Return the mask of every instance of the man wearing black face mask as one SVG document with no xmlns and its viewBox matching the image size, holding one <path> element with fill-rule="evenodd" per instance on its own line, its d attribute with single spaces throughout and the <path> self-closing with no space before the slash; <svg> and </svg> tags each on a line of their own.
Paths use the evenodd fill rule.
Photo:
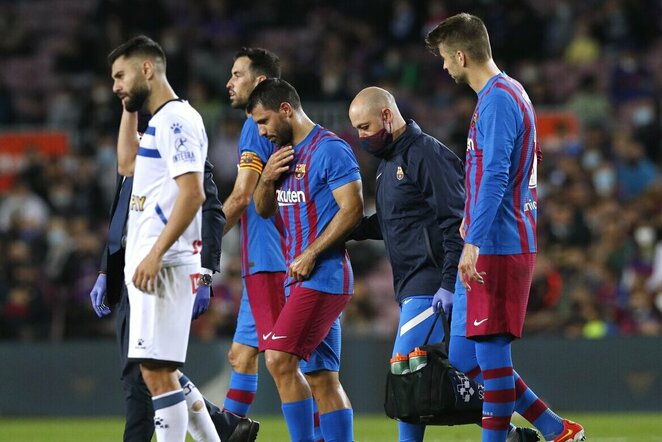
<svg viewBox="0 0 662 442">
<path fill-rule="evenodd" d="M 422 345 L 437 310 L 441 307 L 446 314 L 450 313 L 458 263 L 463 244 L 459 230 L 463 215 L 465 193 L 463 165 L 459 158 L 438 140 L 424 133 L 414 121 L 405 122 L 391 94 L 382 88 L 370 87 L 361 91 L 350 104 L 349 117 L 360 138 L 360 144 L 363 149 L 382 159 L 377 172 L 376 213 L 363 219 L 359 227 L 351 234 L 350 239 L 384 239 L 393 274 L 396 299 L 401 309 L 399 326 L 393 349 L 393 357 L 398 353 L 405 355 Z M 399 422 L 400 440 L 423 440 L 425 426 Z M 443 338 L 443 329 L 437 326 L 429 342 L 440 342 Z"/>
<path fill-rule="evenodd" d="M 360 225 L 351 233 L 349 240 L 384 239 L 393 273 L 396 300 L 401 308 L 399 326 L 392 353 L 406 355 L 416 347 L 422 345 L 433 320 L 433 314 L 441 309 L 450 316 L 458 263 L 463 246 L 459 230 L 464 212 L 464 168 L 459 158 L 438 140 L 424 133 L 414 121 L 405 122 L 392 95 L 384 89 L 370 87 L 361 91 L 350 104 L 349 119 L 358 132 L 361 148 L 382 159 L 377 172 L 376 213 L 363 219 Z M 399 440 L 423 441 L 425 426 L 399 422 Z M 534 429 L 510 426 L 506 442 L 530 442 L 540 440 Z M 431 343 L 443 340 L 443 332 L 438 325 L 429 339 Z"/>
</svg>

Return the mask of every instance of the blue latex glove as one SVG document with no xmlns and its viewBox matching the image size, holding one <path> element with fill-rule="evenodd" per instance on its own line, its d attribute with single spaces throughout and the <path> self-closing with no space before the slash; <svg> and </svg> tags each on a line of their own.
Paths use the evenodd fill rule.
<svg viewBox="0 0 662 442">
<path fill-rule="evenodd" d="M 108 315 L 112 312 L 109 307 L 105 305 L 104 300 L 106 295 L 107 285 L 107 274 L 100 273 L 90 293 L 91 302 L 94 310 L 98 317 L 103 317 Z"/>
<path fill-rule="evenodd" d="M 439 311 L 440 307 L 448 318 L 452 310 L 453 300 L 453 293 L 440 287 L 433 297 L 432 304 L 433 310 L 436 314 Z"/>
<path fill-rule="evenodd" d="M 209 306 L 210 301 L 211 287 L 203 285 L 199 285 L 197 291 L 194 303 L 193 310 L 192 319 L 194 320 L 206 312 Z"/>
</svg>

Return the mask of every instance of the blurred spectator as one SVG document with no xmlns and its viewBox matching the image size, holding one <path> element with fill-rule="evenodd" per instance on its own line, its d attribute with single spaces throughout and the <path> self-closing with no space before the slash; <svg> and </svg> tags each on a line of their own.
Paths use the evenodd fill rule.
<svg viewBox="0 0 662 442">
<path fill-rule="evenodd" d="M 630 200 L 640 195 L 658 178 L 660 174 L 659 170 L 652 161 L 645 157 L 645 153 L 642 144 L 635 140 L 628 131 L 619 131 L 614 137 L 614 152 L 616 157 L 615 162 L 616 175 L 618 186 L 618 197 L 622 200 Z"/>
<path fill-rule="evenodd" d="M 48 220 L 49 213 L 49 209 L 45 202 L 31 190 L 27 182 L 20 178 L 15 181 L 10 195 L 6 196 L 0 203 L 0 232 L 8 232 L 11 230 L 20 237 L 31 236 L 37 233 L 44 227 Z"/>
<path fill-rule="evenodd" d="M 574 65 L 585 65 L 595 61 L 598 57 L 600 53 L 600 46 L 598 41 L 591 36 L 588 20 L 584 17 L 579 17 L 576 21 L 574 25 L 573 35 L 565 51 L 564 57 L 567 62 Z"/>
</svg>

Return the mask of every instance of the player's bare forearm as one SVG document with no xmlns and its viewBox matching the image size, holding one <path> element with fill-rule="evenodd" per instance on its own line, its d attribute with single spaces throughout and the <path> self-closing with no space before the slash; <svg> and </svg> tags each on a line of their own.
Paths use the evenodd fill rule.
<svg viewBox="0 0 662 442">
<path fill-rule="evenodd" d="M 168 221 L 151 250 L 161 258 L 165 253 L 183 233 L 187 229 L 205 200 L 205 196 L 200 173 L 194 172 L 178 176 L 175 180 L 179 188 L 172 212 Z"/>
<path fill-rule="evenodd" d="M 226 216 L 226 223 L 223 234 L 227 234 L 234 226 L 238 221 L 250 202 L 250 199 L 241 198 L 232 198 L 232 194 L 225 202 L 223 205 L 223 211 Z"/>
<path fill-rule="evenodd" d="M 339 187 L 332 192 L 339 209 L 320 235 L 297 257 L 289 264 L 288 273 L 295 281 L 301 281 L 309 278 L 315 267 L 318 255 L 333 246 L 343 244 L 347 236 L 360 222 L 363 216 L 363 202 L 361 181 L 357 180 Z"/>
<path fill-rule="evenodd" d="M 335 245 L 344 243 L 345 239 L 359 224 L 363 217 L 362 182 L 358 180 L 344 185 L 333 191 L 334 198 L 339 207 L 338 211 L 324 230 L 306 249 L 307 252 L 312 253 L 316 256 Z"/>
<path fill-rule="evenodd" d="M 240 169 L 237 176 L 234 187 L 232 192 L 223 205 L 223 210 L 226 217 L 226 224 L 224 230 L 224 234 L 231 230 L 237 222 L 250 203 L 251 199 L 256 188 L 259 178 L 259 174 L 252 170 Z"/>
<path fill-rule="evenodd" d="M 275 182 L 268 182 L 261 180 L 260 181 L 257 186 L 253 197 L 257 213 L 263 218 L 267 218 L 274 215 L 278 211 L 278 207 L 276 195 Z"/>
<path fill-rule="evenodd" d="M 144 292 L 154 292 L 156 284 L 156 276 L 160 269 L 163 256 L 188 227 L 205 200 L 201 174 L 192 172 L 178 176 L 175 180 L 179 188 L 173 210 L 167 223 L 146 257 L 139 263 L 132 278 L 134 286 Z"/>
<path fill-rule="evenodd" d="M 134 173 L 135 161 L 139 145 L 138 130 L 138 112 L 130 112 L 123 110 L 118 133 L 117 146 L 118 168 L 118 173 L 123 176 L 133 176 Z"/>
</svg>

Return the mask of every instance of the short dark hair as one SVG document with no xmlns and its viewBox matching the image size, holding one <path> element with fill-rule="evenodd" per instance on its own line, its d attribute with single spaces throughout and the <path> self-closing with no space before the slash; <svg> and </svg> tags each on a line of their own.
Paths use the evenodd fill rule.
<svg viewBox="0 0 662 442">
<path fill-rule="evenodd" d="M 461 13 L 448 18 L 443 21 L 427 34 L 425 41 L 429 49 L 437 53 L 439 44 L 442 43 L 454 51 L 461 50 L 467 53 L 469 57 L 478 62 L 484 62 L 492 58 L 489 36 L 484 22 L 478 17 L 467 13 Z"/>
<path fill-rule="evenodd" d="M 261 48 L 254 48 L 242 47 L 234 56 L 233 61 L 235 61 L 241 57 L 247 57 L 250 61 L 250 70 L 255 76 L 264 75 L 268 78 L 280 78 L 281 74 L 280 58 L 269 50 Z"/>
<path fill-rule="evenodd" d="M 263 81 L 258 84 L 252 92 L 248 100 L 246 111 L 250 114 L 259 103 L 266 109 L 271 110 L 278 110 L 283 102 L 287 102 L 296 110 L 301 109 L 301 103 L 299 95 L 293 86 L 286 81 L 281 79 L 271 78 Z"/>
<path fill-rule="evenodd" d="M 108 55 L 108 61 L 111 66 L 118 58 L 124 56 L 128 58 L 134 55 L 139 55 L 153 57 L 162 61 L 165 67 L 166 61 L 166 57 L 164 52 L 160 45 L 145 35 L 139 35 L 127 41 L 116 48 Z"/>
</svg>

